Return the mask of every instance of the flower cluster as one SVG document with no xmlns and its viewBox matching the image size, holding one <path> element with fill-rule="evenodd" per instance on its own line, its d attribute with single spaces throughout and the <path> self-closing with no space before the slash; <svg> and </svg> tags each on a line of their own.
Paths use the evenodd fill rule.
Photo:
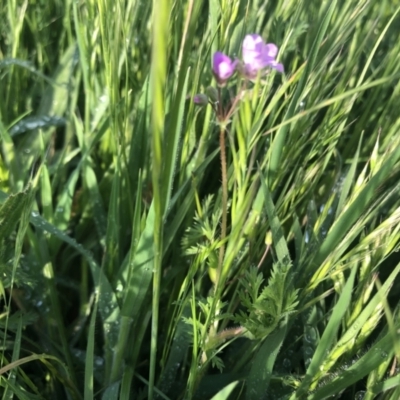
<svg viewBox="0 0 400 400">
<path fill-rule="evenodd" d="M 242 47 L 242 61 L 236 60 L 232 61 L 230 57 L 220 52 L 216 52 L 213 57 L 213 73 L 215 78 L 219 85 L 224 85 L 228 79 L 232 76 L 236 69 L 238 69 L 246 79 L 255 79 L 260 71 L 266 68 L 273 68 L 280 72 L 284 71 L 283 65 L 275 60 L 278 52 L 278 48 L 275 44 L 269 43 L 265 43 L 260 35 L 254 34 L 248 34 L 244 39 Z"/>
<path fill-rule="evenodd" d="M 247 81 L 256 79 L 259 74 L 264 72 L 269 69 L 274 69 L 283 74 L 284 69 L 282 64 L 276 61 L 276 57 L 278 53 L 278 47 L 272 43 L 265 43 L 261 36 L 256 34 L 249 34 L 245 36 L 242 46 L 242 60 L 233 60 L 227 55 L 218 51 L 213 54 L 212 71 L 215 79 L 218 85 L 218 89 L 211 86 L 207 88 L 205 94 L 196 94 L 193 99 L 194 103 L 200 106 L 209 104 L 213 107 L 219 121 L 227 121 L 234 111 L 240 98 L 244 93 Z M 236 70 L 243 78 L 241 87 L 237 96 L 232 98 L 227 110 L 224 109 L 221 99 L 221 87 L 225 86 L 230 77 L 235 73 Z"/>
</svg>

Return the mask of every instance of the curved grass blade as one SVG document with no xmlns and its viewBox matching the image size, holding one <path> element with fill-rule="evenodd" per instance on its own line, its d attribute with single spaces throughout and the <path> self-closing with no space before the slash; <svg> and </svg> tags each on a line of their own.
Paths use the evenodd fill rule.
<svg viewBox="0 0 400 400">
<path fill-rule="evenodd" d="M 73 91 L 72 90 L 73 72 L 78 59 L 77 46 L 73 43 L 65 52 L 62 56 L 58 67 L 53 77 L 54 85 L 48 86 L 43 95 L 39 109 L 37 113 L 38 116 L 46 116 L 54 118 L 62 118 L 65 114 L 69 106 Z M 40 153 L 40 150 L 43 145 L 41 142 L 42 140 L 37 132 L 33 132 L 26 136 L 18 148 L 21 154 L 26 161 L 26 165 L 30 166 L 35 156 Z M 43 132 L 44 148 L 46 148 L 53 133 L 53 129 L 48 129 Z M 76 86 L 73 90 L 79 90 Z"/>
<path fill-rule="evenodd" d="M 25 191 L 21 192 L 8 196 L 6 200 L 0 208 L 0 240 L 2 240 L 9 237 L 13 231 L 16 225 L 20 219 L 27 204 L 28 199 L 30 198 L 31 189 L 29 186 Z"/>
<path fill-rule="evenodd" d="M 120 319 L 120 311 L 115 294 L 107 278 L 102 270 L 93 258 L 91 254 L 80 244 L 70 237 L 42 218 L 37 212 L 33 212 L 30 218 L 30 222 L 37 228 L 47 232 L 56 237 L 60 240 L 68 244 L 86 259 L 89 265 L 99 300 L 98 301 L 99 310 L 102 320 L 106 343 L 106 351 L 111 351 L 116 345 L 118 338 Z"/>
<path fill-rule="evenodd" d="M 240 381 L 235 381 L 231 383 L 224 388 L 215 395 L 213 396 L 211 400 L 228 400 L 228 399 L 230 395 L 233 391 L 239 382 Z"/>
<path fill-rule="evenodd" d="M 393 377 L 386 380 L 375 385 L 371 388 L 369 390 L 373 395 L 377 395 L 388 390 L 393 389 L 400 387 L 400 375 L 397 375 Z"/>
<path fill-rule="evenodd" d="M 246 381 L 246 400 L 261 399 L 268 399 L 268 388 L 275 362 L 280 348 L 286 336 L 288 319 L 286 316 L 282 321 L 280 326 L 274 333 L 270 334 L 256 354 L 248 377 Z"/>
<path fill-rule="evenodd" d="M 317 347 L 307 370 L 306 375 L 297 391 L 291 396 L 291 400 L 302 398 L 308 391 L 314 377 L 318 373 L 327 353 L 334 342 L 343 317 L 350 303 L 355 278 L 357 270 L 354 266 L 337 303 L 333 309 L 331 316 Z"/>
<path fill-rule="evenodd" d="M 284 236 L 283 230 L 275 209 L 273 202 L 271 193 L 268 188 L 261 170 L 259 170 L 260 177 L 265 201 L 265 208 L 267 212 L 269 223 L 271 228 L 273 241 L 274 245 L 277 255 L 279 261 L 283 263 L 288 263 L 291 259 L 287 243 Z"/>
<path fill-rule="evenodd" d="M 181 318 L 179 320 L 173 340 L 168 359 L 159 381 L 158 386 L 161 391 L 165 393 L 169 393 L 173 387 L 176 380 L 177 369 L 181 366 L 188 351 L 192 339 L 190 326 L 182 319 L 190 317 L 190 309 L 186 307 Z M 173 393 L 178 393 L 175 389 Z"/>
<path fill-rule="evenodd" d="M 315 65 L 318 54 L 323 40 L 325 36 L 331 19 L 336 7 L 337 1 L 335 0 L 328 5 L 316 37 L 312 46 L 306 67 L 290 103 L 289 108 L 284 119 L 287 120 L 293 117 L 296 112 L 297 107 L 306 85 L 307 80 L 311 72 Z M 281 127 L 278 131 L 270 149 L 270 160 L 269 171 L 271 175 L 267 177 L 274 182 L 276 175 L 281 164 L 281 155 L 289 127 L 288 125 Z"/>
<path fill-rule="evenodd" d="M 329 383 L 321 388 L 316 390 L 313 394 L 309 395 L 308 400 L 318 400 L 327 398 L 335 395 L 359 381 L 379 366 L 382 362 L 382 360 L 393 355 L 393 337 L 391 333 L 388 333 L 380 340 L 362 357 L 354 364 Z M 398 336 L 396 340 L 400 340 Z"/>
<path fill-rule="evenodd" d="M 94 400 L 94 378 L 94 358 L 95 336 L 95 328 L 97 312 L 98 304 L 98 296 L 96 296 L 95 299 L 91 317 L 90 320 L 86 351 L 85 367 L 84 384 L 84 400 Z"/>
<path fill-rule="evenodd" d="M 336 221 L 330 230 L 327 236 L 319 249 L 313 262 L 317 266 L 321 265 L 325 260 L 331 251 L 334 249 L 347 233 L 350 228 L 361 215 L 376 195 L 377 190 L 392 173 L 395 165 L 400 158 L 400 146 L 397 146 L 384 162 L 381 167 L 365 186 L 354 201 L 350 205 L 342 215 Z"/>
</svg>

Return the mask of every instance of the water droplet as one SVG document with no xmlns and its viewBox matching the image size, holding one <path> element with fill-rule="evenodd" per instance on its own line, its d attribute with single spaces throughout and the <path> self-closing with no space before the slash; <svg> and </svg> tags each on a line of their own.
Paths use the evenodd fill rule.
<svg viewBox="0 0 400 400">
<path fill-rule="evenodd" d="M 365 396 L 366 391 L 365 393 L 365 391 L 357 391 L 359 392 L 355 393 L 355 395 L 354 399 L 357 400 L 363 400 Z"/>
<path fill-rule="evenodd" d="M 101 366 L 105 363 L 104 362 L 103 358 L 99 357 L 96 357 L 95 359 L 95 363 L 97 366 Z"/>
<path fill-rule="evenodd" d="M 308 347 L 308 346 L 304 348 L 304 353 L 306 356 L 310 356 L 313 355 L 314 351 L 312 347 Z"/>
<path fill-rule="evenodd" d="M 305 329 L 305 335 L 304 337 L 305 341 L 311 344 L 314 344 L 316 341 L 318 336 L 315 328 L 311 326 L 307 326 Z"/>
<path fill-rule="evenodd" d="M 31 213 L 32 217 L 38 217 L 39 215 L 40 214 L 36 211 L 32 211 Z"/>
</svg>

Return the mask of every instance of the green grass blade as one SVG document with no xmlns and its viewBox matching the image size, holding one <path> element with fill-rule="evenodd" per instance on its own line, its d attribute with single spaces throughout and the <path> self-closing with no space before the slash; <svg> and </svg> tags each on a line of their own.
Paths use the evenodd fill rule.
<svg viewBox="0 0 400 400">
<path fill-rule="evenodd" d="M 400 385 L 400 375 L 396 375 L 396 376 L 389 378 L 386 380 L 377 384 L 368 390 L 374 395 L 377 395 L 388 390 L 398 388 Z"/>
<path fill-rule="evenodd" d="M 349 170 L 344 181 L 339 200 L 338 205 L 336 211 L 336 220 L 342 212 L 346 200 L 349 194 L 355 175 L 359 159 L 359 155 L 362 142 L 362 138 L 360 138 L 359 144 L 356 152 L 353 159 Z"/>
<path fill-rule="evenodd" d="M 174 100 L 174 105 L 171 109 L 171 116 L 165 130 L 165 145 L 163 161 L 163 175 L 162 179 L 163 183 L 163 189 L 162 198 L 165 203 L 164 218 L 168 212 L 172 188 L 174 179 L 175 171 L 177 167 L 178 149 L 179 148 L 184 115 L 186 94 L 188 90 L 188 85 L 190 70 L 188 70 L 184 74 L 182 70 L 180 74 L 182 76 L 179 82 L 176 96 Z"/>
<path fill-rule="evenodd" d="M 21 347 L 22 331 L 22 316 L 20 315 L 18 319 L 18 326 L 14 343 L 12 357 L 11 362 L 14 362 L 18 360 L 20 356 Z M 13 399 L 13 392 L 9 390 L 10 388 L 9 384 L 15 385 L 16 378 L 16 374 L 15 371 L 10 371 L 7 378 L 7 386 L 6 386 L 4 394 L 3 394 L 2 398 L 6 400 L 11 399 L 9 400 Z"/>
<path fill-rule="evenodd" d="M 233 391 L 239 382 L 237 381 L 231 383 L 221 390 L 215 395 L 213 396 L 211 400 L 228 400 L 230 395 Z"/>
<path fill-rule="evenodd" d="M 288 263 L 291 259 L 286 241 L 284 235 L 283 230 L 275 209 L 273 202 L 271 193 L 268 188 L 261 170 L 259 170 L 263 192 L 265 200 L 265 207 L 267 212 L 269 223 L 271 227 L 273 242 L 277 255 L 279 261 L 283 263 Z"/>
<path fill-rule="evenodd" d="M 100 242 L 104 247 L 105 243 L 107 220 L 102 199 L 100 193 L 96 176 L 94 170 L 87 162 L 83 164 L 83 169 L 82 173 L 91 198 L 92 212 L 93 216 L 96 226 L 99 237 Z"/>
<path fill-rule="evenodd" d="M 120 238 L 120 226 L 121 222 L 120 215 L 120 208 L 121 206 L 120 201 L 121 191 L 120 162 L 116 161 L 116 170 L 112 180 L 110 203 L 108 209 L 107 227 L 105 244 L 106 252 L 104 256 L 102 267 L 109 278 L 110 282 L 121 264 L 120 255 L 121 248 L 119 248 Z"/>
<path fill-rule="evenodd" d="M 365 354 L 355 363 L 333 380 L 321 388 L 316 390 L 313 394 L 308 397 L 309 400 L 316 400 L 326 398 L 338 394 L 342 390 L 360 380 L 376 368 L 382 363 L 382 359 L 386 359 L 393 355 L 393 336 L 389 333 L 384 336 L 384 337 L 371 347 L 369 351 Z"/>
<path fill-rule="evenodd" d="M 14 229 L 17 223 L 23 214 L 24 210 L 27 206 L 27 202 L 30 196 L 31 189 L 29 186 L 25 191 L 17 193 L 14 195 L 10 195 L 7 199 L 2 205 L 0 209 L 0 239 L 2 240 L 9 237 Z"/>
<path fill-rule="evenodd" d="M 291 399 L 301 398 L 308 391 L 314 377 L 318 373 L 319 369 L 322 364 L 327 352 L 329 351 L 335 339 L 343 317 L 350 303 L 357 269 L 353 267 L 353 268 L 338 301 L 334 307 L 328 323 L 321 338 L 313 356 L 310 364 L 307 370 L 306 375 L 300 386 Z"/>
<path fill-rule="evenodd" d="M 306 86 L 306 82 L 315 66 L 318 54 L 320 50 L 321 44 L 325 36 L 331 19 L 336 7 L 337 1 L 331 1 L 327 7 L 327 8 L 310 51 L 306 67 L 294 94 L 290 102 L 289 108 L 285 116 L 285 119 L 291 119 L 295 113 Z M 270 161 L 269 170 L 273 181 L 276 179 L 276 175 L 280 167 L 282 150 L 283 148 L 289 127 L 287 125 L 279 129 L 274 140 L 270 150 Z"/>
<path fill-rule="evenodd" d="M 107 278 L 102 270 L 93 258 L 93 257 L 84 247 L 66 234 L 45 220 L 36 212 L 31 215 L 30 221 L 36 228 L 49 233 L 69 245 L 85 258 L 89 265 L 99 298 L 99 312 L 102 318 L 104 330 L 106 334 L 106 344 L 110 349 L 114 348 L 118 338 L 120 311 L 118 303 L 114 292 Z"/>
<path fill-rule="evenodd" d="M 246 380 L 246 400 L 260 399 L 268 399 L 268 388 L 271 378 L 275 362 L 278 356 L 279 351 L 286 336 L 287 332 L 287 317 L 281 323 L 280 327 L 265 340 L 260 349 L 256 353 L 249 375 Z"/>
<path fill-rule="evenodd" d="M 48 87 L 44 93 L 37 114 L 41 116 L 63 117 L 67 111 L 69 106 L 72 94 L 72 83 L 74 70 L 77 60 L 77 47 L 73 43 L 63 55 L 53 77 L 54 85 Z M 30 166 L 34 157 L 40 154 L 40 150 L 42 146 L 41 139 L 39 133 L 35 132 L 28 135 L 18 148 L 25 161 L 27 166 Z M 47 148 L 51 137 L 53 133 L 53 129 L 47 129 L 43 134 L 44 148 Z"/>
<path fill-rule="evenodd" d="M 87 342 L 85 363 L 84 396 L 84 400 L 94 400 L 94 359 L 95 337 L 95 329 L 97 313 L 98 303 L 98 296 L 96 296 L 95 299 L 91 317 L 90 319 L 88 337 Z"/>
<path fill-rule="evenodd" d="M 400 157 L 400 147 L 397 147 L 389 157 L 385 161 L 380 169 L 370 180 L 364 188 L 346 210 L 335 223 L 329 232 L 326 238 L 315 257 L 314 262 L 317 265 L 321 265 L 330 252 L 337 246 L 339 242 L 347 233 L 349 229 L 355 222 L 374 198 L 378 189 L 389 176 L 392 172 L 393 168 Z"/>
<path fill-rule="evenodd" d="M 163 174 L 162 170 L 164 163 L 163 148 L 166 144 L 164 135 L 165 109 L 165 86 L 167 75 L 168 34 L 170 23 L 169 18 L 171 11 L 171 5 L 169 0 L 166 0 L 161 3 L 155 0 L 153 0 L 152 29 L 152 58 L 150 80 L 153 104 L 151 113 L 152 117 L 152 137 L 151 141 L 152 155 L 152 173 L 154 221 L 153 230 L 154 256 L 153 265 L 154 272 L 153 279 L 152 314 L 152 321 L 149 376 L 148 394 L 149 400 L 153 400 L 154 396 L 154 389 L 156 373 L 156 359 L 159 323 L 159 308 L 163 246 L 163 218 L 166 207 L 167 207 L 165 195 L 169 195 L 165 187 L 168 187 L 169 183 L 162 182 Z"/>
<path fill-rule="evenodd" d="M 130 316 L 135 322 L 143 307 L 146 294 L 150 287 L 153 271 L 152 269 L 154 264 L 153 232 L 154 222 L 154 207 L 151 206 L 146 219 L 146 226 L 140 237 L 133 262 L 134 263 L 128 267 L 131 269 L 130 276 L 130 280 L 127 284 L 123 301 L 123 315 Z"/>
</svg>

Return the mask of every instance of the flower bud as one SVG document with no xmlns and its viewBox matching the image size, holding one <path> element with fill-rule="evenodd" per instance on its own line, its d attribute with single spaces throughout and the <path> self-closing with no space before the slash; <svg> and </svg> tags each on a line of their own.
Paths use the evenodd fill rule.
<svg viewBox="0 0 400 400">
<path fill-rule="evenodd" d="M 207 87 L 206 92 L 210 100 L 214 103 L 218 102 L 218 92 L 216 88 L 212 86 L 208 86 L 210 87 Z"/>
<path fill-rule="evenodd" d="M 203 94 L 197 94 L 193 97 L 193 101 L 196 105 L 203 106 L 208 104 L 208 99 L 207 95 Z"/>
</svg>

